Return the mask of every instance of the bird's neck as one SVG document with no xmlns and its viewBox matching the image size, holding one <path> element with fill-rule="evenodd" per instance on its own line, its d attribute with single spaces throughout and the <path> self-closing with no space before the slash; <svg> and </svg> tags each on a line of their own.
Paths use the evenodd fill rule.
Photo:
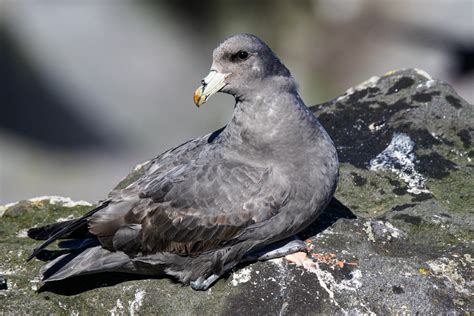
<svg viewBox="0 0 474 316">
<path fill-rule="evenodd" d="M 280 94 L 282 95 L 291 94 L 298 96 L 297 89 L 297 85 L 292 76 L 271 76 L 263 79 L 254 81 L 250 84 L 245 86 L 241 86 L 238 91 L 235 92 L 234 96 L 236 100 L 236 105 L 243 104 L 241 105 L 246 105 L 264 102 L 271 103 L 274 101 L 276 96 Z"/>
<path fill-rule="evenodd" d="M 238 151 L 242 148 L 244 153 L 266 160 L 274 157 L 288 160 L 301 158 L 302 151 L 311 151 L 318 138 L 327 136 L 318 121 L 305 105 L 296 91 L 280 91 L 260 89 L 258 94 L 248 98 L 237 99 L 232 120 L 227 126 L 225 132 L 225 138 L 227 145 Z M 295 148 L 297 152 L 287 152 L 296 146 L 300 146 L 303 148 Z M 290 157 L 278 157 L 282 152 L 286 153 Z"/>
</svg>

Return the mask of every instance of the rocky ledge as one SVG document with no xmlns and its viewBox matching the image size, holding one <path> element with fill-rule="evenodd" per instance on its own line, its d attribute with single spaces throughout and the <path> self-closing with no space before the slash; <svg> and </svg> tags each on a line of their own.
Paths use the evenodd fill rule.
<svg viewBox="0 0 474 316">
<path fill-rule="evenodd" d="M 336 197 L 322 216 L 300 235 L 306 240 L 312 258 L 297 265 L 281 259 L 255 263 L 240 267 L 219 281 L 208 292 L 197 292 L 166 279 L 139 279 L 117 274 L 75 279 L 53 286 L 42 286 L 37 274 L 41 261 L 24 262 L 34 245 L 25 235 L 28 227 L 73 218 L 90 209 L 91 204 L 58 197 L 42 197 L 0 207 L 0 252 L 3 258 L 0 263 L 0 313 L 100 313 L 121 314 L 125 313 L 194 314 L 264 314 L 369 313 L 464 313 L 473 311 L 473 264 L 474 190 L 472 137 L 474 132 L 473 106 L 467 103 L 448 85 L 419 70 L 411 69 L 391 72 L 381 77 L 374 77 L 327 103 L 312 107 L 337 144 L 341 163 L 341 175 Z M 141 174 L 138 166 L 119 186 L 125 185 Z"/>
</svg>

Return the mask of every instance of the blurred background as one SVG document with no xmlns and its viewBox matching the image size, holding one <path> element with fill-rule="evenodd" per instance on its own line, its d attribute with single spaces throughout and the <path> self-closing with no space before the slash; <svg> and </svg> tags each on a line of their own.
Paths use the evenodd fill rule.
<svg viewBox="0 0 474 316">
<path fill-rule="evenodd" d="M 107 192 L 138 163 L 148 160 L 170 147 L 223 126 L 231 117 L 233 102 L 231 96 L 217 95 L 199 110 L 193 104 L 192 95 L 200 80 L 208 73 L 213 48 L 228 35 L 244 32 L 256 34 L 268 43 L 293 73 L 300 85 L 300 92 L 307 105 L 322 103 L 343 93 L 349 87 L 393 69 L 416 67 L 453 85 L 460 95 L 472 104 L 474 100 L 474 0 L 399 0 L 371 1 L 367 0 L 221 1 L 126 1 L 100 0 L 70 1 L 56 0 L 46 1 L 0 0 L 0 204 L 43 195 L 61 195 L 93 202 L 106 196 Z"/>
</svg>

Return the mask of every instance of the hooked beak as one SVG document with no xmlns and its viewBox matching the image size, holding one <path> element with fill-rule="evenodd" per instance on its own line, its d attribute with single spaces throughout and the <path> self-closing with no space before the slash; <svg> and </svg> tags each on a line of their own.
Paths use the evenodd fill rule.
<svg viewBox="0 0 474 316">
<path fill-rule="evenodd" d="M 201 81 L 202 85 L 195 90 L 194 95 L 194 102 L 198 108 L 205 103 L 210 96 L 220 91 L 226 84 L 225 79 L 229 74 L 225 74 L 218 72 L 215 70 L 211 70 L 207 76 Z"/>
</svg>

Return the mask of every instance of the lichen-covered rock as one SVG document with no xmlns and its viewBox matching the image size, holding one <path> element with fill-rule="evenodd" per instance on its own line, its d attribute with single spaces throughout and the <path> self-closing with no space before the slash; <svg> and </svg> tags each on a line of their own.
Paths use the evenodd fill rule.
<svg viewBox="0 0 474 316">
<path fill-rule="evenodd" d="M 338 196 L 343 203 L 367 217 L 376 217 L 391 208 L 406 204 L 412 204 L 427 199 L 435 198 L 437 202 L 452 211 L 469 211 L 474 203 L 474 197 L 471 186 L 466 185 L 468 180 L 473 179 L 474 153 L 471 142 L 474 132 L 474 108 L 460 97 L 451 86 L 432 78 L 424 72 L 416 69 L 411 69 L 388 73 L 380 78 L 375 77 L 348 91 L 333 101 L 315 107 L 315 111 L 337 145 L 340 160 L 342 164 Z"/>
<path fill-rule="evenodd" d="M 336 197 L 322 216 L 300 235 L 306 240 L 312 258 L 297 266 L 283 259 L 260 262 L 241 267 L 218 282 L 207 292 L 197 292 L 167 279 L 143 279 L 117 274 L 73 279 L 51 286 L 43 286 L 38 278 L 39 261 L 24 263 L 35 243 L 26 237 L 26 228 L 75 217 L 91 208 L 88 204 L 57 197 L 43 197 L 0 207 L 0 313 L 85 313 L 136 314 L 280 314 L 284 315 L 344 312 L 365 313 L 437 313 L 473 311 L 473 264 L 474 190 L 472 137 L 474 130 L 473 106 L 468 104 L 449 86 L 418 70 L 403 70 L 373 78 L 332 101 L 312 108 L 333 138 L 338 148 L 341 162 L 341 178 Z M 138 167 L 118 185 L 123 187 L 141 175 L 142 167 Z"/>
</svg>

